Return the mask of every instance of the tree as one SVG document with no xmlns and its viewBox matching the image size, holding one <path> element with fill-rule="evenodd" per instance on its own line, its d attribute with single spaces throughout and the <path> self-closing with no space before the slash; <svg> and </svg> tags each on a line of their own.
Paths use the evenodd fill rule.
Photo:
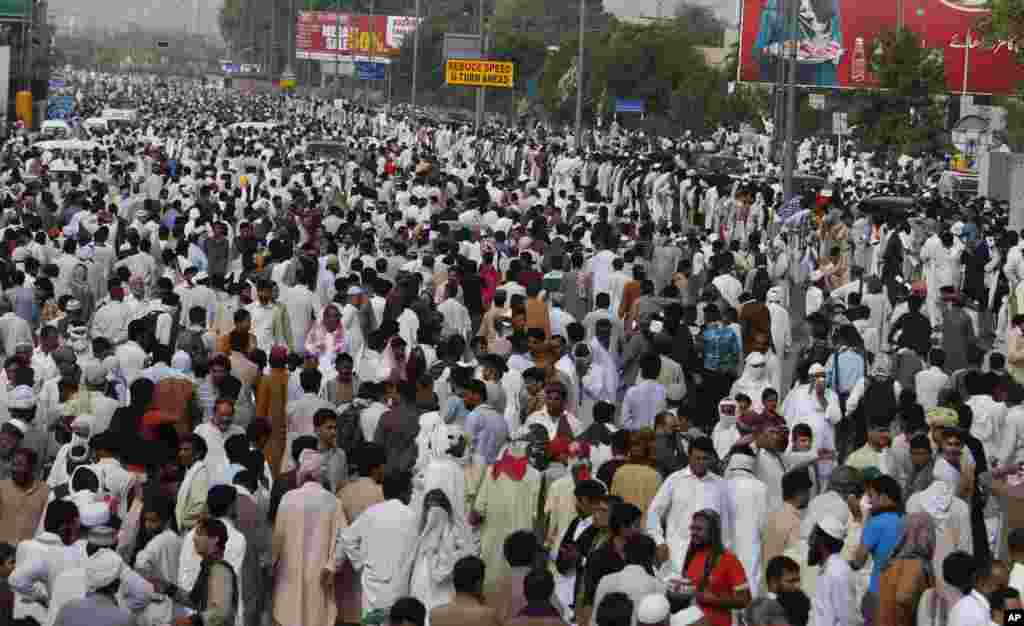
<svg viewBox="0 0 1024 626">
<path fill-rule="evenodd" d="M 887 31 L 880 34 L 870 47 L 873 51 L 870 62 L 870 68 L 881 89 L 861 93 L 862 110 L 854 116 L 853 122 L 859 127 L 863 140 L 870 146 L 889 146 L 907 152 L 931 149 L 943 141 L 943 106 L 934 96 L 945 91 L 945 72 L 941 52 L 923 47 L 918 35 L 910 29 L 899 31 Z"/>
<path fill-rule="evenodd" d="M 675 17 L 680 21 L 688 24 L 691 32 L 698 34 L 697 45 L 718 46 L 723 42 L 726 30 L 726 25 L 709 6 L 693 4 L 688 0 L 681 0 L 675 7 Z"/>
<path fill-rule="evenodd" d="M 976 29 L 988 43 L 994 45 L 1000 41 L 1009 42 L 1019 62 L 1024 62 L 1024 0 L 989 0 L 990 12 L 982 16 L 975 24 Z"/>
</svg>

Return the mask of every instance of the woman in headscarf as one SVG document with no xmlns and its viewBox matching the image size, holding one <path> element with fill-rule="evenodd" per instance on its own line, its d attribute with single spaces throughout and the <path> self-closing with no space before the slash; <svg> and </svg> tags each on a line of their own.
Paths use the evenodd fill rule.
<svg viewBox="0 0 1024 626">
<path fill-rule="evenodd" d="M 433 489 L 425 495 L 420 527 L 420 534 L 415 549 L 410 553 L 411 566 L 407 571 L 411 571 L 410 591 L 412 596 L 421 601 L 428 610 L 452 602 L 455 592 L 452 582 L 452 574 L 455 563 L 464 557 L 476 554 L 477 550 L 459 516 L 453 514 L 452 505 L 442 489 Z"/>
<path fill-rule="evenodd" d="M 934 587 L 935 581 L 933 562 L 936 545 L 936 529 L 933 520 L 926 512 L 910 513 L 904 521 L 903 535 L 894 549 L 888 563 L 883 570 L 880 578 L 877 611 L 874 621 L 875 626 L 915 626 L 917 607 L 925 590 Z"/>
<path fill-rule="evenodd" d="M 69 283 L 69 294 L 80 303 L 81 307 L 80 315 L 82 319 L 87 320 L 91 319 L 95 308 L 95 299 L 93 290 L 89 282 L 89 273 L 87 265 L 83 263 L 79 263 L 73 268 Z"/>
<path fill-rule="evenodd" d="M 311 327 L 307 335 L 305 349 L 309 352 L 317 354 L 319 359 L 319 367 L 325 378 L 331 378 L 335 372 L 335 361 L 338 355 L 347 351 L 347 343 L 343 327 L 341 323 L 341 314 L 336 304 L 331 303 L 326 305 L 322 310 L 317 320 Z"/>
</svg>

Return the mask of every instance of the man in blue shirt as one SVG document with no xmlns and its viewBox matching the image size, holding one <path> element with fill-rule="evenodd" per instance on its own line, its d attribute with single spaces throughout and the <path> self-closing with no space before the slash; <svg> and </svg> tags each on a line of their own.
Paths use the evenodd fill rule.
<svg viewBox="0 0 1024 626">
<path fill-rule="evenodd" d="M 863 599 L 862 610 L 866 626 L 873 626 L 878 603 L 879 580 L 881 573 L 888 564 L 892 552 L 902 537 L 904 524 L 901 486 L 896 479 L 887 475 L 880 475 L 875 478 L 867 481 L 867 491 L 871 505 L 870 517 L 865 521 L 860 544 L 857 548 L 850 565 L 857 570 L 863 567 L 870 554 L 873 564 L 868 590 Z M 874 468 L 869 468 L 865 474 L 873 470 L 877 473 Z"/>
<path fill-rule="evenodd" d="M 826 386 L 836 392 L 844 408 L 846 401 L 856 384 L 864 377 L 866 369 L 864 357 L 858 349 L 856 332 L 852 326 L 844 326 L 840 331 L 840 339 L 842 347 L 830 357 L 826 365 L 827 378 Z"/>
</svg>

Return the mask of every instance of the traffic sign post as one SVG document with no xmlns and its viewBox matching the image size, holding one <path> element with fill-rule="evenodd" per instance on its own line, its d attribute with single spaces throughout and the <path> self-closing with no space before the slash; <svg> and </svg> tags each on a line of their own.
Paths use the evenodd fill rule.
<svg viewBox="0 0 1024 626">
<path fill-rule="evenodd" d="M 459 59 L 464 60 L 479 60 L 483 58 L 482 47 L 482 40 L 480 34 L 471 34 L 445 33 L 444 38 L 443 51 L 445 60 Z"/>
<path fill-rule="evenodd" d="M 504 88 L 510 88 L 514 87 L 515 67 L 514 62 L 495 61 L 448 60 L 446 64 L 445 78 L 448 85 Z"/>
<path fill-rule="evenodd" d="M 842 153 L 842 136 L 849 134 L 848 123 L 848 117 L 846 112 L 833 112 L 833 130 L 837 137 L 837 157 Z"/>
</svg>

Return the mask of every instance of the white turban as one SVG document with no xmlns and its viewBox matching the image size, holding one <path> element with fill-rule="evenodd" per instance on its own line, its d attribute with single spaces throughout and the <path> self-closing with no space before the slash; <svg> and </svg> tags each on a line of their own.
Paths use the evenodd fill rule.
<svg viewBox="0 0 1024 626">
<path fill-rule="evenodd" d="M 181 372 L 186 372 L 191 370 L 192 365 L 191 358 L 187 352 L 179 350 L 180 351 L 175 352 L 172 358 L 171 366 L 172 368 Z"/>
<path fill-rule="evenodd" d="M 86 584 L 89 590 L 93 591 L 109 586 L 120 577 L 124 563 L 120 556 L 114 551 L 104 548 L 88 558 L 85 564 L 85 574 Z"/>
</svg>

